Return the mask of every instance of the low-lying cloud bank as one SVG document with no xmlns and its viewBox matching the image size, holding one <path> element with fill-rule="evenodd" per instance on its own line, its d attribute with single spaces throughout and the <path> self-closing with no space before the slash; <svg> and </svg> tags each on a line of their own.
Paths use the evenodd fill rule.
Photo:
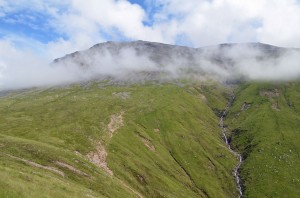
<svg viewBox="0 0 300 198">
<path fill-rule="evenodd" d="M 136 42 L 120 43 L 110 42 L 99 44 L 85 51 L 75 53 L 54 61 L 53 63 L 49 64 L 42 59 L 35 56 L 32 52 L 24 50 L 20 51 L 15 48 L 8 43 L 1 43 L 0 53 L 2 54 L 0 61 L 0 90 L 15 89 L 45 86 L 51 86 L 97 79 L 98 80 L 108 78 L 116 80 L 142 81 L 147 80 L 171 80 L 183 78 L 195 78 L 200 79 L 213 78 L 221 81 L 238 79 L 242 78 L 248 80 L 272 80 L 276 81 L 300 79 L 300 50 L 294 49 L 277 48 L 273 46 L 256 43 L 248 44 L 228 44 L 198 49 L 154 43 L 138 41 Z M 7 49 L 10 55 L 6 57 L 2 55 L 7 54 Z"/>
<path fill-rule="evenodd" d="M 27 88 L 39 86 L 58 85 L 64 83 L 71 82 L 75 80 L 74 71 L 75 73 L 76 68 L 69 72 L 66 68 L 60 67 L 53 67 L 48 64 L 44 59 L 35 55 L 32 51 L 24 49 L 19 49 L 14 47 L 11 43 L 3 40 L 0 44 L 0 90 L 15 89 Z"/>
</svg>

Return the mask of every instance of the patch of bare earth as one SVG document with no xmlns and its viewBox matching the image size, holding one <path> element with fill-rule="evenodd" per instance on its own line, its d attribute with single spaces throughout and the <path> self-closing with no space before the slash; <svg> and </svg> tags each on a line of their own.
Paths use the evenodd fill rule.
<svg viewBox="0 0 300 198">
<path fill-rule="evenodd" d="M 199 94 L 199 97 L 202 101 L 207 102 L 207 99 L 205 95 Z"/>
<path fill-rule="evenodd" d="M 157 128 L 153 130 L 155 131 L 153 132 L 159 133 L 161 131 L 159 130 L 161 129 Z"/>
<path fill-rule="evenodd" d="M 111 176 L 113 176 L 113 172 L 109 168 L 106 161 L 107 155 L 107 153 L 104 146 L 99 142 L 98 144 L 97 142 L 96 150 L 91 152 L 87 154 L 87 159 L 88 157 L 89 161 L 93 163 L 102 169 L 106 172 Z"/>
<path fill-rule="evenodd" d="M 96 150 L 92 151 L 91 152 L 87 154 L 87 159 L 88 157 L 89 161 L 101 168 L 111 176 L 113 176 L 113 172 L 108 166 L 106 161 L 107 157 L 107 152 L 105 148 L 102 144 L 101 142 L 97 142 L 96 145 Z M 123 126 L 123 116 L 125 112 L 123 111 L 119 113 L 111 116 L 110 121 L 107 127 L 109 132 L 110 138 L 112 138 L 114 133 L 121 127 Z M 138 192 L 123 181 L 120 179 L 116 177 L 116 178 L 122 185 L 133 193 L 134 193 L 136 197 L 140 198 L 144 197 Z M 120 95 L 124 97 L 124 93 Z M 116 96 L 121 96 L 118 94 L 116 94 Z M 126 98 L 121 98 L 124 99 Z"/>
<path fill-rule="evenodd" d="M 145 146 L 150 150 L 154 152 L 156 150 L 154 146 L 151 142 L 151 141 L 145 138 L 141 137 L 142 140 Z"/>
<path fill-rule="evenodd" d="M 280 95 L 280 93 L 278 89 L 273 89 L 275 90 L 264 90 L 260 91 L 260 95 L 268 97 L 270 99 L 274 99 L 272 98 L 279 97 Z"/>
<path fill-rule="evenodd" d="M 251 108 L 252 104 L 250 103 L 244 102 L 244 103 L 241 108 L 241 111 L 245 111 Z"/>
<path fill-rule="evenodd" d="M 86 197 L 91 198 L 96 198 L 96 197 L 90 194 L 86 194 Z"/>
<path fill-rule="evenodd" d="M 83 172 L 68 164 L 58 161 L 57 161 L 54 163 L 63 168 L 64 168 L 68 169 L 73 172 L 80 175 L 88 177 L 89 177 L 91 176 Z"/>
<path fill-rule="evenodd" d="M 279 111 L 280 111 L 280 109 L 278 103 L 278 99 L 280 95 L 280 93 L 278 89 L 273 89 L 275 90 L 266 90 L 260 91 L 260 95 L 263 96 L 267 97 L 270 101 L 271 103 L 272 101 L 272 106 L 271 104 L 272 109 Z"/>
<path fill-rule="evenodd" d="M 278 103 L 274 103 L 271 105 L 272 109 L 273 109 L 277 111 L 281 111 L 280 110 L 278 106 Z"/>
<path fill-rule="evenodd" d="M 110 121 L 108 125 L 108 130 L 110 135 L 110 139 L 112 137 L 116 130 L 117 130 L 121 127 L 123 126 L 123 116 L 125 112 L 123 111 L 118 114 L 112 115 L 110 119 Z"/>
<path fill-rule="evenodd" d="M 97 142 L 96 145 L 96 150 L 92 151 L 91 152 L 87 154 L 87 159 L 88 157 L 89 161 L 93 163 L 102 169 L 106 172 L 111 176 L 113 176 L 113 172 L 109 168 L 106 161 L 107 157 L 107 152 L 105 148 L 101 143 L 102 142 Z M 110 138 L 112 138 L 114 134 L 119 128 L 123 126 L 123 116 L 125 112 L 123 111 L 120 112 L 120 113 L 113 115 L 110 117 L 110 121 L 107 127 L 109 134 Z"/>
<path fill-rule="evenodd" d="M 87 156 L 90 161 L 102 169 L 106 172 L 111 176 L 113 176 L 113 174 L 112 170 L 110 170 L 106 163 L 107 153 L 104 146 L 99 143 L 98 144 L 95 151 L 90 152 Z M 128 189 L 133 193 L 134 193 L 136 197 L 141 198 L 143 198 L 143 196 L 138 192 L 134 189 L 125 183 L 125 182 L 118 178 L 116 178 L 124 187 Z"/>
<path fill-rule="evenodd" d="M 118 93 L 114 92 L 113 95 L 114 96 L 122 99 L 125 100 L 129 98 L 130 98 L 130 92 L 116 92 Z"/>
<path fill-rule="evenodd" d="M 64 177 L 64 173 L 61 171 L 56 169 L 56 168 L 48 166 L 46 166 L 33 162 L 32 161 L 17 157 L 10 155 L 6 155 L 12 158 L 13 159 L 24 162 L 25 164 L 35 167 L 47 170 L 57 174 L 63 177 Z"/>
</svg>

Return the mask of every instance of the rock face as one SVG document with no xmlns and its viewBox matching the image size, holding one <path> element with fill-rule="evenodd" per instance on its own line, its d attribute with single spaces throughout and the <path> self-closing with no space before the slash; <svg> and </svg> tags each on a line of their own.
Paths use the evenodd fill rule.
<svg viewBox="0 0 300 198">
<path fill-rule="evenodd" d="M 132 42 L 108 42 L 97 44 L 90 48 L 84 51 L 76 52 L 54 60 L 53 65 L 64 65 L 70 67 L 77 67 L 81 69 L 85 72 L 89 72 L 101 76 L 109 76 L 113 78 L 126 74 L 132 79 L 132 74 L 136 74 L 143 79 L 147 78 L 154 79 L 159 76 L 170 76 L 175 77 L 187 75 L 192 75 L 203 76 L 207 75 L 225 78 L 229 76 L 238 79 L 242 76 L 246 76 L 248 72 L 240 73 L 238 67 L 259 64 L 263 66 L 277 63 L 280 58 L 291 52 L 300 54 L 300 49 L 288 49 L 260 43 L 228 44 L 224 44 L 200 48 L 194 48 L 143 41 L 136 41 Z"/>
</svg>

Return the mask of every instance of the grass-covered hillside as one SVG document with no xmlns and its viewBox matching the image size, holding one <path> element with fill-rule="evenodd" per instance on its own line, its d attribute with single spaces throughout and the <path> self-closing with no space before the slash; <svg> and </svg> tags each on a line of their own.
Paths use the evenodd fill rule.
<svg viewBox="0 0 300 198">
<path fill-rule="evenodd" d="M 232 132 L 232 137 L 231 144 L 242 153 L 244 160 L 241 170 L 241 175 L 244 185 L 244 193 L 245 197 L 280 197 L 295 198 L 300 196 L 300 83 L 293 82 L 289 83 L 248 83 L 241 86 L 236 90 L 236 100 L 233 105 L 227 118 L 227 123 Z"/>
<path fill-rule="evenodd" d="M 110 85 L 98 83 L 82 86 L 76 85 L 62 88 L 36 89 L 14 92 L 0 97 L 0 197 L 167 197 L 236 197 L 237 193 L 232 171 L 237 163 L 236 157 L 230 153 L 222 139 L 216 112 L 226 106 L 226 99 L 223 88 L 213 84 L 209 85 L 181 86 L 169 84 L 125 85 Z M 267 110 L 261 112 L 262 116 L 277 120 L 278 126 L 286 128 L 273 127 L 279 131 L 271 136 L 271 141 L 259 150 L 254 149 L 256 159 L 260 153 L 274 159 L 274 163 L 280 163 L 278 167 L 271 163 L 260 165 L 266 170 L 262 173 L 266 175 L 271 171 L 279 171 L 283 168 L 287 170 L 277 177 L 285 180 L 278 181 L 272 178 L 279 185 L 288 183 L 286 190 L 291 193 L 299 183 L 299 161 L 299 146 L 294 126 L 299 126 L 299 96 L 286 89 L 288 96 L 280 95 L 280 111 L 274 110 L 269 111 L 270 103 L 269 99 L 258 95 L 248 100 L 254 104 L 250 111 L 255 112 L 258 104 Z M 258 180 L 262 186 L 269 177 L 264 180 L 250 175 L 252 180 L 248 180 L 245 184 L 250 186 Z M 250 134 L 265 136 L 266 141 L 270 140 L 269 133 L 262 133 L 261 129 Z M 245 163 L 244 171 L 250 169 L 257 165 Z M 247 120 L 240 126 L 235 123 L 236 127 L 247 127 Z M 268 126 L 266 122 L 260 119 L 261 127 Z M 280 125 L 282 119 L 287 120 L 287 125 Z M 262 159 L 257 159 L 254 163 L 262 164 Z M 242 112 L 238 119 L 244 120 Z M 286 140 L 292 140 L 286 146 Z M 256 88 L 249 87 L 249 92 Z M 286 117 L 287 112 L 294 112 Z M 289 167 L 294 168 L 292 173 Z M 255 170 L 252 174 L 258 174 Z M 261 188 L 257 188 L 258 194 Z"/>
</svg>

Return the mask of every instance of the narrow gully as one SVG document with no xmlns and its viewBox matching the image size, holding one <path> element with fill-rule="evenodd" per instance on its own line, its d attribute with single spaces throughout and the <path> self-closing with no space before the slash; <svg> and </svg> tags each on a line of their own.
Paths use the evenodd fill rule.
<svg viewBox="0 0 300 198">
<path fill-rule="evenodd" d="M 233 174 L 235 178 L 237 186 L 237 189 L 239 193 L 239 198 L 242 198 L 243 196 L 241 181 L 240 177 L 239 176 L 239 170 L 243 162 L 243 159 L 240 153 L 237 152 L 232 149 L 227 137 L 226 133 L 227 131 L 226 127 L 224 125 L 224 120 L 228 112 L 230 107 L 235 99 L 234 93 L 233 95 L 232 93 L 231 99 L 232 100 L 228 102 L 225 109 L 222 114 L 219 124 L 222 130 L 223 137 L 226 144 L 229 150 L 238 158 L 239 162 L 235 168 L 233 172 Z"/>
</svg>

